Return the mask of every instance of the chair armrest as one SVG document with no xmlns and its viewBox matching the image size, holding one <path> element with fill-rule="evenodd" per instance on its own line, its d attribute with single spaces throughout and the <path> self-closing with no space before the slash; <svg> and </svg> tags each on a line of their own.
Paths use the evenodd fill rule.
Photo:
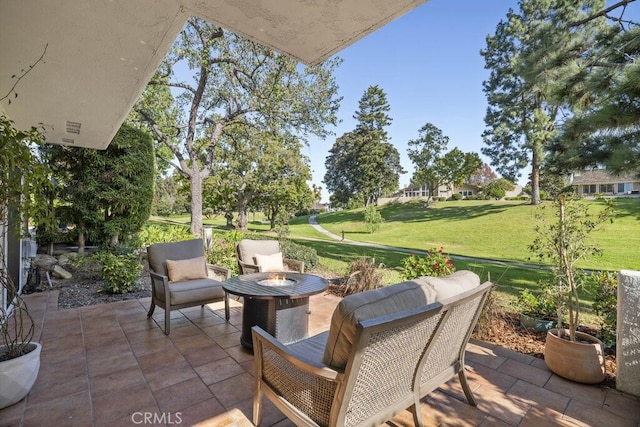
<svg viewBox="0 0 640 427">
<path fill-rule="evenodd" d="M 164 301 L 169 301 L 169 281 L 168 276 L 157 273 L 152 270 L 149 270 L 151 280 L 152 290 L 153 295 L 158 296 L 158 293 L 162 293 L 164 296 Z"/>
<path fill-rule="evenodd" d="M 238 262 L 241 268 L 240 274 L 247 274 L 260 272 L 260 270 L 259 266 L 252 264 L 251 264 L 238 260 Z"/>
<path fill-rule="evenodd" d="M 305 262 L 296 260 L 290 259 L 283 259 L 283 263 L 287 265 L 292 270 L 296 271 L 300 273 L 304 273 L 304 263 Z"/>
<path fill-rule="evenodd" d="M 344 374 L 330 368 L 325 365 L 308 359 L 300 355 L 293 354 L 282 344 L 267 332 L 258 326 L 253 326 L 252 331 L 254 354 L 254 362 L 256 366 L 256 376 L 262 369 L 262 356 L 265 348 L 272 351 L 280 358 L 290 363 L 298 371 L 317 377 L 334 382 L 341 382 Z"/>
<path fill-rule="evenodd" d="M 207 263 L 207 268 L 215 273 L 220 276 L 224 278 L 223 280 L 229 279 L 231 277 L 232 273 L 231 269 L 215 264 L 211 264 Z"/>
</svg>

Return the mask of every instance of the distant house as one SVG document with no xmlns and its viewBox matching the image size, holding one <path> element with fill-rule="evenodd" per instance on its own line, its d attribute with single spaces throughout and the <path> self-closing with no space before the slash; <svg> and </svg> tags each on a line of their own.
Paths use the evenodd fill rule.
<svg viewBox="0 0 640 427">
<path fill-rule="evenodd" d="M 411 200 L 422 199 L 426 200 L 429 196 L 429 189 L 425 186 L 409 185 L 385 197 L 378 199 L 378 205 L 380 205 L 391 202 L 406 202 Z M 464 184 L 453 189 L 446 185 L 441 185 L 438 189 L 436 193 L 431 195 L 432 198 L 437 198 L 441 197 L 447 199 L 451 197 L 455 193 L 459 193 L 466 198 L 474 195 L 479 192 L 480 188 L 476 186 L 468 184 Z"/>
<path fill-rule="evenodd" d="M 572 183 L 577 189 L 578 194 L 584 196 L 592 196 L 599 194 L 610 196 L 640 194 L 640 179 L 637 173 L 629 173 L 617 176 L 610 173 L 605 169 L 594 169 L 592 170 L 584 170 L 573 174 Z"/>
</svg>

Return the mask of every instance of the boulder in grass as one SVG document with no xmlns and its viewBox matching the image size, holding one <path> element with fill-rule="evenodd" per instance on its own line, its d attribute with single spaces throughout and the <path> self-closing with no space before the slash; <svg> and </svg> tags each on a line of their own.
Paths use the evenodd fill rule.
<svg viewBox="0 0 640 427">
<path fill-rule="evenodd" d="M 54 265 L 52 269 L 52 273 L 55 277 L 63 279 L 70 279 L 73 277 L 71 273 L 67 271 L 59 265 Z"/>
</svg>

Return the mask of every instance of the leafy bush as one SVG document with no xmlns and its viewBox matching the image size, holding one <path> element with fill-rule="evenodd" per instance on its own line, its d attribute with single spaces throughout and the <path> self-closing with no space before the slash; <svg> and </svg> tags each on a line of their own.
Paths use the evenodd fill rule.
<svg viewBox="0 0 640 427">
<path fill-rule="evenodd" d="M 408 280 L 423 276 L 431 276 L 436 277 L 448 275 L 454 272 L 456 268 L 449 256 L 443 253 L 443 247 L 439 249 L 433 248 L 423 256 L 419 256 L 412 254 L 402 261 L 402 271 L 401 275 L 404 280 Z"/>
<path fill-rule="evenodd" d="M 463 195 L 459 193 L 453 193 L 451 197 L 452 200 L 456 201 L 461 200 L 463 199 Z"/>
<path fill-rule="evenodd" d="M 380 288 L 382 285 L 383 272 L 379 269 L 384 266 L 381 264 L 377 266 L 374 258 L 363 256 L 354 259 L 348 267 L 346 277 L 342 284 L 344 296 L 369 290 Z"/>
<path fill-rule="evenodd" d="M 109 252 L 100 252 L 94 256 L 99 260 L 102 265 L 101 272 L 102 278 L 104 282 L 103 290 L 108 293 L 117 294 L 127 293 L 132 291 L 140 273 L 142 267 L 136 254 L 117 255 Z"/>
<path fill-rule="evenodd" d="M 290 259 L 301 261 L 304 261 L 305 269 L 311 269 L 315 268 L 318 264 L 318 256 L 316 250 L 290 241 L 286 240 L 281 243 L 281 249 L 284 257 Z"/>
<path fill-rule="evenodd" d="M 544 282 L 540 284 L 541 291 L 535 294 L 527 289 L 520 292 L 516 301 L 515 307 L 520 313 L 542 317 L 549 317 L 554 318 L 557 314 L 557 303 L 558 299 L 556 293 L 555 285 L 550 282 Z"/>
<path fill-rule="evenodd" d="M 370 206 L 366 207 L 363 213 L 364 217 L 364 221 L 367 229 L 369 233 L 373 233 L 379 230 L 380 224 L 384 222 L 384 218 L 381 215 L 377 208 L 373 205 L 368 205 Z"/>
<path fill-rule="evenodd" d="M 593 309 L 596 314 L 601 317 L 601 329 L 598 336 L 607 346 L 613 346 L 616 342 L 617 318 L 617 275 L 614 273 L 602 271 L 592 273 L 592 276 L 595 281 L 595 292 L 593 305 Z"/>
<path fill-rule="evenodd" d="M 215 264 L 230 268 L 235 276 L 239 273 L 235 248 L 235 244 L 247 236 L 240 231 L 232 230 L 232 231 L 221 233 L 213 233 L 211 242 L 207 242 L 206 257 L 208 263 Z"/>
<path fill-rule="evenodd" d="M 193 234 L 191 234 L 187 226 L 175 225 L 168 225 L 146 224 L 139 234 L 139 238 L 141 247 L 145 247 L 151 244 L 167 242 L 178 242 L 195 238 Z"/>
</svg>

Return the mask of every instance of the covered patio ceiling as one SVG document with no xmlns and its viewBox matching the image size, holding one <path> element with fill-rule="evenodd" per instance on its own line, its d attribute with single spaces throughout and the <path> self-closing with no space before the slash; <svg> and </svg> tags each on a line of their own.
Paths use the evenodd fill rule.
<svg viewBox="0 0 640 427">
<path fill-rule="evenodd" d="M 47 0 L 0 0 L 0 97 L 9 96 L 0 103 L 0 109 L 22 129 L 38 125 L 43 127 L 48 142 L 101 149 L 106 148 L 188 18 L 197 15 L 236 33 L 245 36 L 308 64 L 318 63 L 399 16 L 425 2 L 426 0 L 265 0 L 258 2 L 247 0 L 118 0 L 103 1 L 69 0 L 58 2 Z M 30 70 L 12 92 L 17 77 Z M 44 54 L 33 70 L 28 69 Z"/>
</svg>

